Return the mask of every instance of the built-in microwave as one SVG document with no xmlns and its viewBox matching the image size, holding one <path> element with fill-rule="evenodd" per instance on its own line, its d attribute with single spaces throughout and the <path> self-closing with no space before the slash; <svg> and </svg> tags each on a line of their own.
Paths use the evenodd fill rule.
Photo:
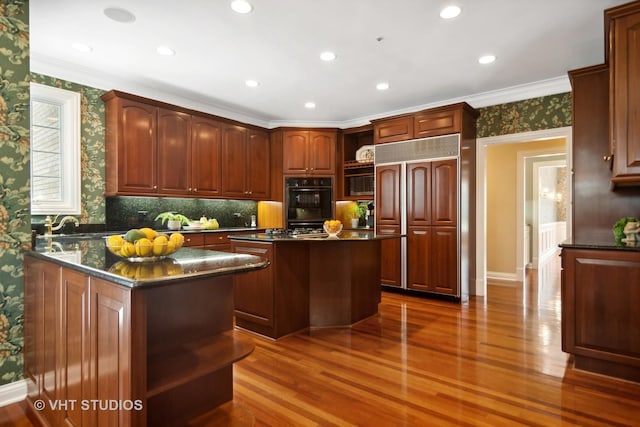
<svg viewBox="0 0 640 427">
<path fill-rule="evenodd" d="M 286 229 L 294 230 L 300 228 L 311 229 L 322 228 L 322 225 L 325 220 L 332 219 L 334 214 L 333 191 L 333 179 L 329 177 L 287 177 L 285 181 Z"/>
</svg>

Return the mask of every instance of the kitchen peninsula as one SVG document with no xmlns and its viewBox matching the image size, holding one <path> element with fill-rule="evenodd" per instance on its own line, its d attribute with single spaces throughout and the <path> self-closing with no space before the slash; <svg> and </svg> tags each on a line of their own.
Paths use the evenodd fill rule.
<svg viewBox="0 0 640 427">
<path fill-rule="evenodd" d="M 269 261 L 256 256 L 182 248 L 168 258 L 152 262 L 130 263 L 107 252 L 103 237 L 86 238 L 69 236 L 37 240 L 35 251 L 25 252 L 25 375 L 28 385 L 28 404 L 31 412 L 44 425 L 118 425 L 123 426 L 182 425 L 189 419 L 208 411 L 233 398 L 232 364 L 253 352 L 253 345 L 236 337 L 233 331 L 233 275 L 266 267 Z M 101 402 L 99 407 L 84 407 L 81 402 Z M 45 402 L 74 402 L 57 408 Z"/>
<path fill-rule="evenodd" d="M 237 253 L 258 255 L 269 260 L 270 266 L 265 269 L 248 273 L 234 278 L 234 297 L 236 326 L 274 339 L 309 328 L 347 326 L 376 314 L 381 297 L 380 270 L 381 242 L 385 239 L 398 239 L 404 236 L 397 234 L 376 234 L 371 231 L 342 231 L 336 239 L 323 234 L 298 235 L 261 233 L 231 236 L 232 250 Z"/>
</svg>

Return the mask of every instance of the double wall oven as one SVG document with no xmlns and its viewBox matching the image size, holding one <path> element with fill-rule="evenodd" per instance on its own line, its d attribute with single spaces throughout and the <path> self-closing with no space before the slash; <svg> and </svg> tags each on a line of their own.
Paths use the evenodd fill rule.
<svg viewBox="0 0 640 427">
<path fill-rule="evenodd" d="M 321 229 L 324 221 L 333 218 L 334 214 L 333 191 L 333 179 L 330 177 L 304 177 L 302 178 L 290 177 L 285 179 L 286 226 L 288 230 L 303 229 Z"/>
</svg>

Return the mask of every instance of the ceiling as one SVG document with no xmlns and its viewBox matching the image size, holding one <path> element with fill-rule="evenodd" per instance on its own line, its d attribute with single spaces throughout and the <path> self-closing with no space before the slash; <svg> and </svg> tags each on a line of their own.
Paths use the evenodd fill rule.
<svg viewBox="0 0 640 427">
<path fill-rule="evenodd" d="M 243 15 L 230 10 L 230 0 L 190 0 L 182 2 L 165 0 L 30 0 L 31 70 L 100 89 L 116 89 L 267 127 L 302 125 L 348 127 L 366 123 L 370 119 L 464 100 L 477 107 L 570 90 L 566 71 L 604 62 L 603 9 L 629 1 L 623 0 L 252 0 L 254 11 Z M 123 23 L 109 19 L 103 12 L 106 7 L 124 8 L 135 15 L 135 22 Z M 462 7 L 459 17 L 445 21 L 438 16 L 441 9 L 450 3 Z M 498 58 L 493 64 L 480 65 L 477 58 L 490 52 Z M 172 56 L 161 56 L 155 51 L 158 45 L 169 46 L 177 52 Z M 338 55 L 332 62 L 322 61 L 318 55 L 328 49 Z M 93 50 L 84 53 L 71 48 L 74 41 L 89 45 Z M 389 90 L 376 90 L 377 82 L 389 82 Z M 244 84 L 248 78 L 260 82 L 252 89 Z M 311 100 L 317 105 L 313 110 L 303 105 Z"/>
</svg>

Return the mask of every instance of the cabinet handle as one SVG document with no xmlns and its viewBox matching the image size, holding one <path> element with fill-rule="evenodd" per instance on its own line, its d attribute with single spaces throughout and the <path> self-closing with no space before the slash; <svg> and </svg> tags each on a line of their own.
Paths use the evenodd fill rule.
<svg viewBox="0 0 640 427">
<path fill-rule="evenodd" d="M 194 188 L 193 191 L 196 192 L 198 191 L 197 188 Z"/>
<path fill-rule="evenodd" d="M 603 157 L 603 160 L 606 162 L 608 162 L 612 160 L 613 155 L 609 154 L 605 154 Z"/>
<path fill-rule="evenodd" d="M 155 185 L 154 184 L 153 189 L 157 189 L 157 185 Z"/>
<path fill-rule="evenodd" d="M 252 193 L 252 191 L 248 191 L 248 194 L 251 195 Z"/>
<path fill-rule="evenodd" d="M 194 190 L 192 188 L 188 188 L 188 191 L 191 192 Z"/>
</svg>

